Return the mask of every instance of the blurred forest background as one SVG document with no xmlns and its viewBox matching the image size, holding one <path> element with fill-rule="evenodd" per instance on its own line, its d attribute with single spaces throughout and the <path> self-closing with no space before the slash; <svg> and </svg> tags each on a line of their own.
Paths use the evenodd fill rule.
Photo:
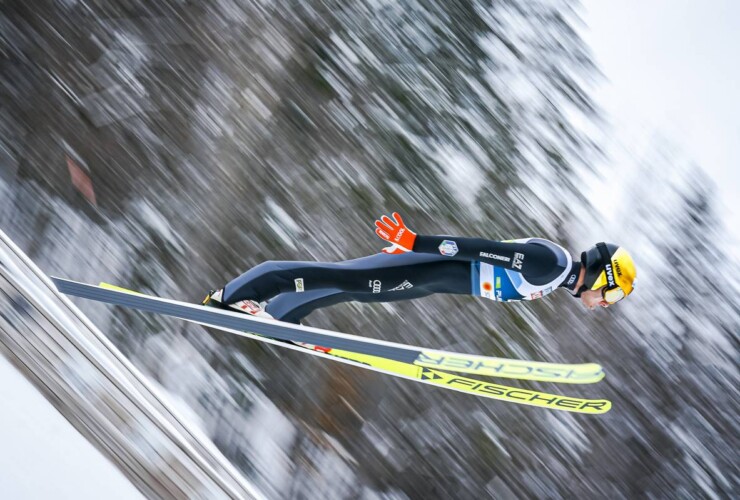
<svg viewBox="0 0 740 500">
<path fill-rule="evenodd" d="M 552 239 L 578 254 L 597 240 L 620 242 L 634 254 L 640 272 L 635 294 L 617 307 L 590 313 L 562 291 L 535 303 L 497 304 L 469 297 L 436 297 L 387 305 L 346 304 L 310 315 L 309 325 L 424 346 L 546 361 L 602 363 L 608 378 L 592 387 L 535 386 L 544 390 L 611 399 L 615 407 L 604 417 L 590 417 L 478 399 L 312 358 L 176 321 L 78 302 L 91 319 L 200 426 L 229 458 L 271 498 L 300 498 L 647 497 L 660 498 L 731 497 L 738 487 L 738 334 L 740 323 L 737 251 L 728 246 L 712 179 L 663 140 L 636 159 L 629 175 L 615 169 L 595 173 L 593 164 L 604 161 L 598 138 L 609 131 L 588 90 L 602 77 L 579 35 L 578 2 L 567 0 L 415 0 L 339 1 L 183 0 L 100 2 L 68 0 L 0 3 L 0 226 L 48 273 L 88 282 L 107 281 L 168 297 L 200 302 L 205 293 L 263 260 L 344 260 L 377 252 L 383 246 L 371 227 L 377 216 L 397 209 L 416 232 L 507 239 L 536 236 Z M 621 187 L 619 224 L 605 225 L 583 180 L 597 175 Z"/>
</svg>

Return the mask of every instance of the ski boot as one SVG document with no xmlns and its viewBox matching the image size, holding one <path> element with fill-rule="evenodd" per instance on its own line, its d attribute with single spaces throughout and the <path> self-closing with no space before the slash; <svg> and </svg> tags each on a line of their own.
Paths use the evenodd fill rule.
<svg viewBox="0 0 740 500">
<path fill-rule="evenodd" d="M 221 288 L 218 290 L 211 290 L 201 304 L 210 307 L 214 307 L 227 310 L 233 310 L 254 316 L 266 319 L 274 319 L 270 314 L 265 311 L 263 305 L 253 300 L 243 300 L 230 304 L 224 304 L 222 301 L 222 296 L 223 292 Z"/>
</svg>

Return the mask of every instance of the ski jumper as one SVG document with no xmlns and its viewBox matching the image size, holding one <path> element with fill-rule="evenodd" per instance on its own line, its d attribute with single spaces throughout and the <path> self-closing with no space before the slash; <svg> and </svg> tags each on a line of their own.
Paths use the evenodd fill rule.
<svg viewBox="0 0 740 500">
<path fill-rule="evenodd" d="M 560 286 L 572 286 L 576 281 L 580 267 L 562 247 L 548 240 L 537 238 L 502 241 L 444 236 L 426 236 L 418 235 L 412 252 L 400 254 L 380 254 L 336 263 L 291 261 L 266 261 L 226 284 L 223 290 L 223 303 L 232 303 L 246 299 L 268 302 L 265 310 L 276 319 L 296 323 L 315 309 L 349 301 L 368 302 L 386 302 L 419 298 L 436 293 L 467 294 L 499 301 L 531 300 L 541 298 Z"/>
</svg>

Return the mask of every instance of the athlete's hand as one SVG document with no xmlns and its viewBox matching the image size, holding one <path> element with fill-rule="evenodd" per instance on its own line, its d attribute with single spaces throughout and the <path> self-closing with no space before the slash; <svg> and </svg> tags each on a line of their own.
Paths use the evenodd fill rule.
<svg viewBox="0 0 740 500">
<path fill-rule="evenodd" d="M 383 253 L 393 253 L 393 254 L 412 251 L 416 236 L 417 235 L 406 227 L 399 213 L 393 212 L 392 218 L 385 215 L 381 216 L 380 220 L 375 220 L 376 234 L 381 238 L 392 245 L 383 249 Z"/>
</svg>

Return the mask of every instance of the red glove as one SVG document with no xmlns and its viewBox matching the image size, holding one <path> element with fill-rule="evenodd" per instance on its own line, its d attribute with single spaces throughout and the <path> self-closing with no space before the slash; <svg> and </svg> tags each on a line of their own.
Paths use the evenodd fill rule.
<svg viewBox="0 0 740 500">
<path fill-rule="evenodd" d="M 392 215 L 393 218 L 383 215 L 380 219 L 375 221 L 376 233 L 380 238 L 390 243 L 392 245 L 381 250 L 385 253 L 390 253 L 394 254 L 412 251 L 415 242 L 416 234 L 406 227 L 399 213 L 395 212 Z"/>
</svg>

